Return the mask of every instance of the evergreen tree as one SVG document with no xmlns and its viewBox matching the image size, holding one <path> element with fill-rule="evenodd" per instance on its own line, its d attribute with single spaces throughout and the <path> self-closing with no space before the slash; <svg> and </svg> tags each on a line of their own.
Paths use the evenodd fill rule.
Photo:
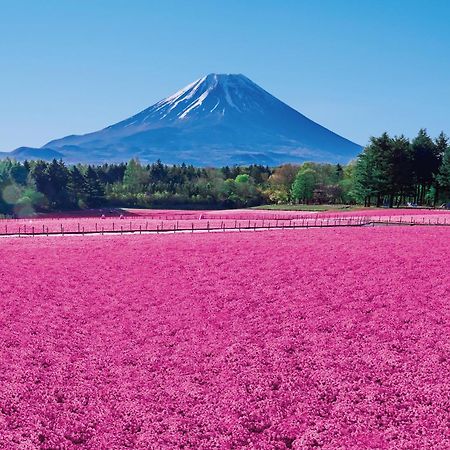
<svg viewBox="0 0 450 450">
<path fill-rule="evenodd" d="M 160 160 L 156 160 L 158 161 L 150 166 L 149 175 L 149 181 L 152 183 L 157 183 L 162 181 L 166 178 L 167 174 L 167 168 Z"/>
<path fill-rule="evenodd" d="M 149 179 L 149 175 L 147 171 L 140 163 L 138 159 L 131 159 L 127 165 L 124 173 L 123 182 L 124 188 L 129 192 L 133 194 L 137 194 L 143 192 L 146 187 Z"/>
<path fill-rule="evenodd" d="M 431 187 L 434 179 L 438 172 L 440 159 L 439 155 L 439 151 L 431 138 L 430 138 L 425 129 L 421 129 L 418 134 L 411 144 L 413 160 L 413 168 L 415 180 L 417 186 L 415 195 L 417 203 L 422 204 L 424 203 L 426 191 Z"/>
<path fill-rule="evenodd" d="M 448 202 L 450 199 L 450 146 L 447 146 L 443 155 L 442 163 L 438 174 L 437 179 L 439 187 L 444 199 Z"/>
<path fill-rule="evenodd" d="M 28 176 L 28 171 L 26 166 L 20 163 L 16 162 L 12 162 L 9 171 L 10 169 L 10 178 L 12 182 L 25 186 L 27 184 Z"/>
<path fill-rule="evenodd" d="M 86 178 L 77 166 L 73 166 L 69 173 L 68 189 L 69 195 L 69 200 L 71 205 L 76 208 L 82 208 L 86 205 L 87 187 Z"/>
<path fill-rule="evenodd" d="M 34 181 L 37 191 L 41 192 L 47 200 L 48 204 L 53 190 L 51 187 L 49 178 L 47 170 L 47 163 L 41 160 L 34 163 L 32 167 L 30 172 L 31 176 Z"/>
<path fill-rule="evenodd" d="M 434 189 L 433 204 L 435 207 L 440 195 L 441 187 L 440 176 L 444 162 L 444 158 L 447 151 L 448 153 L 449 142 L 447 137 L 442 131 L 435 142 L 437 158 L 438 158 L 439 169 L 434 179 L 433 185 Z"/>
<path fill-rule="evenodd" d="M 372 196 L 376 194 L 373 171 L 372 154 L 366 149 L 359 155 L 352 174 L 353 180 L 353 186 L 351 194 L 358 202 L 364 202 L 364 206 L 370 207 Z"/>
<path fill-rule="evenodd" d="M 336 182 L 338 183 L 343 179 L 344 175 L 344 171 L 342 165 L 338 163 L 335 167 L 335 172 L 334 177 Z"/>
<path fill-rule="evenodd" d="M 368 146 L 364 149 L 362 154 L 358 158 L 357 165 L 355 171 L 355 192 L 357 196 L 364 200 L 366 206 L 370 206 L 372 196 L 376 196 L 376 205 L 381 206 L 384 197 L 390 190 L 388 176 L 392 146 L 392 141 L 387 133 L 383 133 L 381 137 L 372 137 Z"/>
<path fill-rule="evenodd" d="M 101 206 L 104 200 L 104 189 L 100 182 L 97 174 L 93 167 L 89 165 L 86 174 L 85 178 L 86 182 L 86 205 L 91 208 L 97 207 Z"/>
<path fill-rule="evenodd" d="M 393 208 L 395 196 L 398 196 L 398 202 L 397 207 L 404 200 L 405 196 L 410 193 L 413 188 L 413 176 L 412 157 L 410 149 L 410 143 L 408 139 L 403 136 L 392 138 L 390 151 L 387 157 L 387 188 L 389 199 L 389 207 Z"/>
<path fill-rule="evenodd" d="M 47 197 L 52 206 L 56 209 L 64 209 L 70 207 L 68 187 L 69 172 L 63 161 L 58 161 L 55 158 L 47 167 L 47 171 L 49 182 L 49 189 Z"/>
</svg>

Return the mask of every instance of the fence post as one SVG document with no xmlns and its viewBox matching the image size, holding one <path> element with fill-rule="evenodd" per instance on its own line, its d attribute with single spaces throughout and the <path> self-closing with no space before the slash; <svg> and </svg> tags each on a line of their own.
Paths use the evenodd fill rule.
<svg viewBox="0 0 450 450">
<path fill-rule="evenodd" d="M 194 230 L 194 224 L 195 223 L 191 222 L 191 231 L 193 234 Z"/>
<path fill-rule="evenodd" d="M 47 233 L 47 237 L 49 234 L 49 230 L 47 225 L 46 229 Z"/>
<path fill-rule="evenodd" d="M 96 233 L 98 231 L 98 227 L 96 222 L 95 224 L 95 229 Z"/>
</svg>

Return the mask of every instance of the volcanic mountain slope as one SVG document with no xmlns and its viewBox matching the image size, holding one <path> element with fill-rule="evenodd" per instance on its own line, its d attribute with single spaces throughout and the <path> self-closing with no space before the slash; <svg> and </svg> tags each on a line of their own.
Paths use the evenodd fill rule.
<svg viewBox="0 0 450 450">
<path fill-rule="evenodd" d="M 243 75 L 210 74 L 190 84 L 181 90 L 130 118 L 99 131 L 83 135 L 74 135 L 49 142 L 43 148 L 55 150 L 63 154 L 66 160 L 72 162 L 98 162 L 127 160 L 133 157 L 139 157 L 141 161 L 151 162 L 160 159 L 166 163 L 190 163 L 200 166 L 215 166 L 258 163 L 272 165 L 290 162 L 302 162 L 306 160 L 337 162 L 347 162 L 358 154 L 361 147 L 312 121 L 270 94 Z"/>
</svg>

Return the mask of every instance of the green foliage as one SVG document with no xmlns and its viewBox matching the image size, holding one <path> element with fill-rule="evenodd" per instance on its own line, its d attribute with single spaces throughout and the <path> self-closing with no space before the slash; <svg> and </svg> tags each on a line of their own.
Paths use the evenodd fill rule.
<svg viewBox="0 0 450 450">
<path fill-rule="evenodd" d="M 443 197 L 446 201 L 450 201 L 450 147 L 447 145 L 443 153 L 442 162 L 437 177 L 438 185 L 441 189 Z"/>
<path fill-rule="evenodd" d="M 85 191 L 86 195 L 85 200 L 86 204 L 89 208 L 93 208 L 101 206 L 104 202 L 104 188 L 101 183 L 99 179 L 98 175 L 96 171 L 92 166 L 88 166 L 85 177 Z"/>
<path fill-rule="evenodd" d="M 317 182 L 317 172 L 313 169 L 307 166 L 309 165 L 304 165 L 304 167 L 299 170 L 292 186 L 291 193 L 291 198 L 295 201 L 304 203 L 308 203 L 312 200 L 314 192 Z"/>
<path fill-rule="evenodd" d="M 78 166 L 73 166 L 70 170 L 69 174 L 68 189 L 69 204 L 82 209 L 86 208 L 87 186 L 86 179 L 84 175 Z"/>
<path fill-rule="evenodd" d="M 268 179 L 268 186 L 266 194 L 271 201 L 278 203 L 282 203 L 287 202 L 290 198 L 291 188 L 299 169 L 299 165 L 288 164 L 284 164 L 274 170 L 272 174 Z"/>
<path fill-rule="evenodd" d="M 126 167 L 123 178 L 123 182 L 124 188 L 128 190 L 131 194 L 138 194 L 144 191 L 149 181 L 150 175 L 148 170 L 143 167 L 140 163 L 138 159 L 133 159 L 129 161 Z"/>
<path fill-rule="evenodd" d="M 344 179 L 344 170 L 341 164 L 337 164 L 335 167 L 335 171 L 334 175 L 335 181 L 339 183 L 340 182 Z"/>
<path fill-rule="evenodd" d="M 66 166 L 63 161 L 26 161 L 22 163 L 7 158 L 0 161 L 0 214 L 22 215 L 40 211 L 101 207 L 106 205 L 126 207 L 224 208 L 256 206 L 267 203 L 284 204 L 291 202 L 301 202 L 309 204 L 352 204 L 359 203 L 395 206 L 408 202 L 434 204 L 438 201 L 448 202 L 450 195 L 450 152 L 446 136 L 442 132 L 436 140 L 432 140 L 424 130 L 420 130 L 417 137 L 411 142 L 403 136 L 391 138 L 387 133 L 373 138 L 357 159 L 346 165 L 306 162 L 301 165 L 285 164 L 274 169 L 259 165 L 224 167 L 220 169 L 210 168 L 198 168 L 185 164 L 169 166 L 159 161 L 145 165 L 134 159 L 127 163 L 114 164 Z"/>
<path fill-rule="evenodd" d="M 435 142 L 428 135 L 423 128 L 411 142 L 403 136 L 392 138 L 386 133 L 377 138 L 373 137 L 369 144 L 358 158 L 353 175 L 353 186 L 350 193 L 358 201 L 370 206 L 374 198 L 378 207 L 384 204 L 391 206 L 407 203 L 435 205 L 441 195 L 440 191 L 445 192 L 445 176 L 440 176 L 443 170 L 445 153 L 448 145 L 447 139 L 442 132 Z"/>
<path fill-rule="evenodd" d="M 236 176 L 235 181 L 237 183 L 249 183 L 250 179 L 250 176 L 247 174 L 241 174 Z"/>
</svg>

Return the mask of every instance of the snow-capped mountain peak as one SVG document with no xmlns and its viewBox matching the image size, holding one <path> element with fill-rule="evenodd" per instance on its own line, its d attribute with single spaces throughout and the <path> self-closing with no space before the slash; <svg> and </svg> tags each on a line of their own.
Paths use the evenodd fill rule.
<svg viewBox="0 0 450 450">
<path fill-rule="evenodd" d="M 133 116 L 99 131 L 80 136 L 71 136 L 50 142 L 44 147 L 54 149 L 66 155 L 69 160 L 83 161 L 90 160 L 103 161 L 124 160 L 137 155 L 143 161 L 163 160 L 168 163 L 184 162 L 199 165 L 245 164 L 252 162 L 273 165 L 285 162 L 297 162 L 307 160 L 346 162 L 360 151 L 359 146 L 341 137 L 312 121 L 276 98 L 242 74 L 218 74 L 212 73 L 194 81 L 182 89 Z"/>
<path fill-rule="evenodd" d="M 273 97 L 242 74 L 217 74 L 213 73 L 196 80 L 174 94 L 164 99 L 147 109 L 132 117 L 109 128 L 120 126 L 125 127 L 135 124 L 143 124 L 157 120 L 174 121 L 195 117 L 197 113 L 212 113 L 222 116 L 231 109 L 241 113 L 253 107 L 261 111 L 261 98 L 257 101 L 259 97 L 267 96 L 266 100 Z"/>
</svg>

